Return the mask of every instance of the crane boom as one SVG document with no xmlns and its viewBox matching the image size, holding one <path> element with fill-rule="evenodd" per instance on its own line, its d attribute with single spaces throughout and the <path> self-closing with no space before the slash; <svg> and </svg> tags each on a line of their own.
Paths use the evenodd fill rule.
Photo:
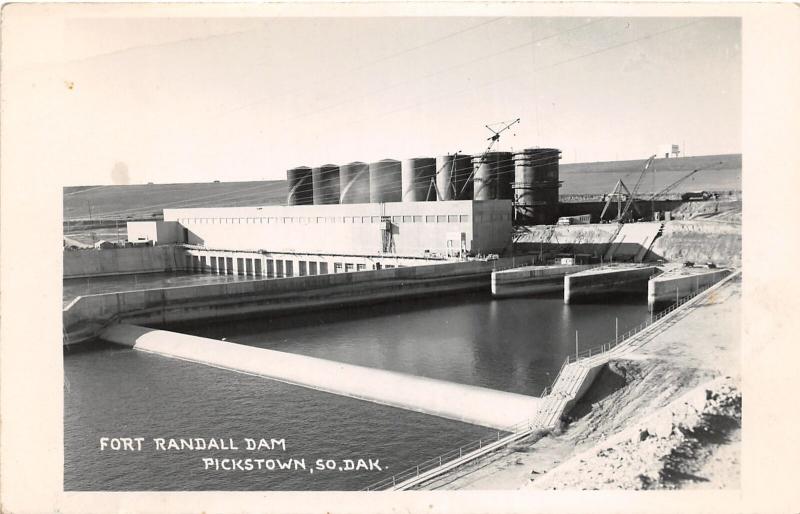
<svg viewBox="0 0 800 514">
<path fill-rule="evenodd" d="M 651 201 L 658 197 L 666 194 L 699 171 L 701 171 L 701 168 L 698 168 L 685 175 L 666 187 L 660 191 L 652 195 L 648 200 Z"/>
<path fill-rule="evenodd" d="M 629 210 L 632 204 L 634 205 L 634 209 L 638 211 L 634 203 L 635 197 L 640 187 L 644 177 L 655 159 L 656 155 L 654 154 L 647 160 L 637 181 L 634 187 L 629 196 L 622 212 L 618 216 L 621 222 L 623 221 Z"/>
</svg>

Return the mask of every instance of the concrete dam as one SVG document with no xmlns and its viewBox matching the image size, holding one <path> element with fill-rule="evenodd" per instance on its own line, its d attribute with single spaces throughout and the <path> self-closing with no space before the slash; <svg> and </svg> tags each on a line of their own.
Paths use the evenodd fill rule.
<svg viewBox="0 0 800 514">
<path fill-rule="evenodd" d="M 101 335 L 101 339 L 138 350 L 243 373 L 250 374 L 322 391 L 506 431 L 520 422 L 534 417 L 541 406 L 541 399 L 536 397 L 360 366 L 189 335 L 125 324 L 109 326 Z"/>
</svg>

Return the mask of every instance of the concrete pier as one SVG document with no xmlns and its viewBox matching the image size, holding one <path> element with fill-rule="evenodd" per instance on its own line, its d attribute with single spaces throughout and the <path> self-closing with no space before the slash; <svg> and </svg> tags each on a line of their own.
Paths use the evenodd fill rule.
<svg viewBox="0 0 800 514">
<path fill-rule="evenodd" d="M 473 424 L 504 430 L 536 414 L 541 402 L 539 398 L 489 389 L 343 363 L 166 331 L 131 325 L 120 324 L 108 328 L 101 335 L 102 339 L 139 350 L 273 379 L 296 385 Z"/>
<path fill-rule="evenodd" d="M 674 303 L 679 299 L 718 282 L 730 274 L 731 270 L 723 269 L 682 269 L 672 272 L 668 272 L 648 280 L 648 307 L 651 311 L 658 306 Z"/>
<path fill-rule="evenodd" d="M 564 303 L 568 304 L 580 299 L 618 293 L 645 293 L 648 281 L 653 275 L 660 273 L 659 268 L 652 266 L 615 266 L 590 269 L 573 274 L 564 276 Z"/>
<path fill-rule="evenodd" d="M 493 297 L 506 297 L 530 294 L 537 294 L 564 291 L 564 278 L 567 274 L 571 274 L 595 267 L 595 265 L 539 265 L 537 266 L 526 266 L 507 270 L 493 271 L 491 278 L 491 289 Z"/>
</svg>

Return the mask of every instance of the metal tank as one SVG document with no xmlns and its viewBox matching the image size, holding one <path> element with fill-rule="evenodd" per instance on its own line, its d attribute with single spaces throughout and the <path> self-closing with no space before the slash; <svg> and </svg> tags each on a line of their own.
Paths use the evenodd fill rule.
<svg viewBox="0 0 800 514">
<path fill-rule="evenodd" d="M 436 200 L 436 189 L 433 182 L 436 175 L 436 159 L 428 157 L 422 157 L 404 160 L 402 166 L 402 202 L 429 201 Z"/>
<path fill-rule="evenodd" d="M 287 170 L 288 193 L 287 200 L 287 205 L 313 205 L 313 199 L 312 171 L 309 167 L 301 166 Z"/>
<path fill-rule="evenodd" d="M 472 181 L 467 181 L 472 170 L 472 156 L 464 154 L 437 156 L 436 163 L 436 171 L 437 169 L 436 181 L 438 192 L 438 200 L 444 201 L 455 200 L 467 200 L 472 199 L 473 191 L 473 185 Z"/>
<path fill-rule="evenodd" d="M 340 204 L 369 203 L 370 199 L 370 185 L 369 166 L 363 162 L 357 161 L 341 166 L 339 171 L 340 175 Z"/>
<path fill-rule="evenodd" d="M 385 159 L 369 164 L 369 201 L 372 203 L 399 202 L 401 199 L 401 165 L 400 161 L 389 159 Z"/>
<path fill-rule="evenodd" d="M 313 199 L 314 205 L 333 204 L 338 204 L 340 199 L 340 189 L 339 166 L 331 164 L 327 164 L 312 169 Z"/>
<path fill-rule="evenodd" d="M 513 195 L 511 186 L 514 173 L 513 155 L 509 152 L 489 152 L 482 155 L 473 157 L 472 162 L 474 173 L 474 200 L 483 200 L 512 199 Z"/>
<path fill-rule="evenodd" d="M 554 224 L 558 218 L 559 162 L 561 155 L 560 150 L 551 148 L 524 149 L 514 156 L 515 169 L 514 196 L 515 222 L 519 224 Z"/>
</svg>

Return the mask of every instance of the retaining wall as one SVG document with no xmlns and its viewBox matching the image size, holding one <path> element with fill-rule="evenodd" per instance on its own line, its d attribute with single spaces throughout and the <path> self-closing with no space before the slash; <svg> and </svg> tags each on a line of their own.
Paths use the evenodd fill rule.
<svg viewBox="0 0 800 514">
<path fill-rule="evenodd" d="M 86 337 L 86 326 L 99 327 L 114 321 L 123 321 L 139 324 L 160 324 L 245 317 L 257 314 L 283 314 L 322 308 L 328 308 L 444 293 L 475 290 L 489 290 L 491 272 L 496 269 L 505 269 L 521 262 L 518 257 L 488 261 L 475 261 L 324 275 L 259 280 L 144 290 L 82 296 L 73 301 L 64 311 L 63 316 L 67 339 L 66 344 L 77 342 L 71 335 L 81 333 Z"/>
<path fill-rule="evenodd" d="M 648 266 L 631 268 L 620 267 L 608 268 L 598 268 L 570 275 L 564 276 L 564 301 L 566 305 L 578 299 L 621 293 L 645 293 L 649 278 L 661 271 L 655 267 Z"/>
<path fill-rule="evenodd" d="M 64 250 L 63 255 L 63 278 L 77 278 L 171 271 L 183 269 L 184 263 L 182 256 L 182 250 L 175 246 L 150 246 L 148 247 L 135 247 L 98 250 L 94 249 L 76 250 Z"/>
<path fill-rule="evenodd" d="M 648 281 L 648 307 L 652 310 L 659 304 L 672 303 L 676 301 L 676 297 L 682 297 L 693 293 L 704 287 L 715 283 L 719 281 L 730 274 L 730 270 L 708 270 L 710 271 L 682 275 L 670 274 L 666 274 L 653 278 Z"/>
<path fill-rule="evenodd" d="M 533 294 L 563 291 L 564 285 L 563 277 L 568 274 L 574 273 L 594 267 L 594 265 L 559 265 L 555 266 L 529 266 L 493 272 L 491 278 L 491 289 L 494 297 L 503 297 L 524 294 Z"/>
</svg>

